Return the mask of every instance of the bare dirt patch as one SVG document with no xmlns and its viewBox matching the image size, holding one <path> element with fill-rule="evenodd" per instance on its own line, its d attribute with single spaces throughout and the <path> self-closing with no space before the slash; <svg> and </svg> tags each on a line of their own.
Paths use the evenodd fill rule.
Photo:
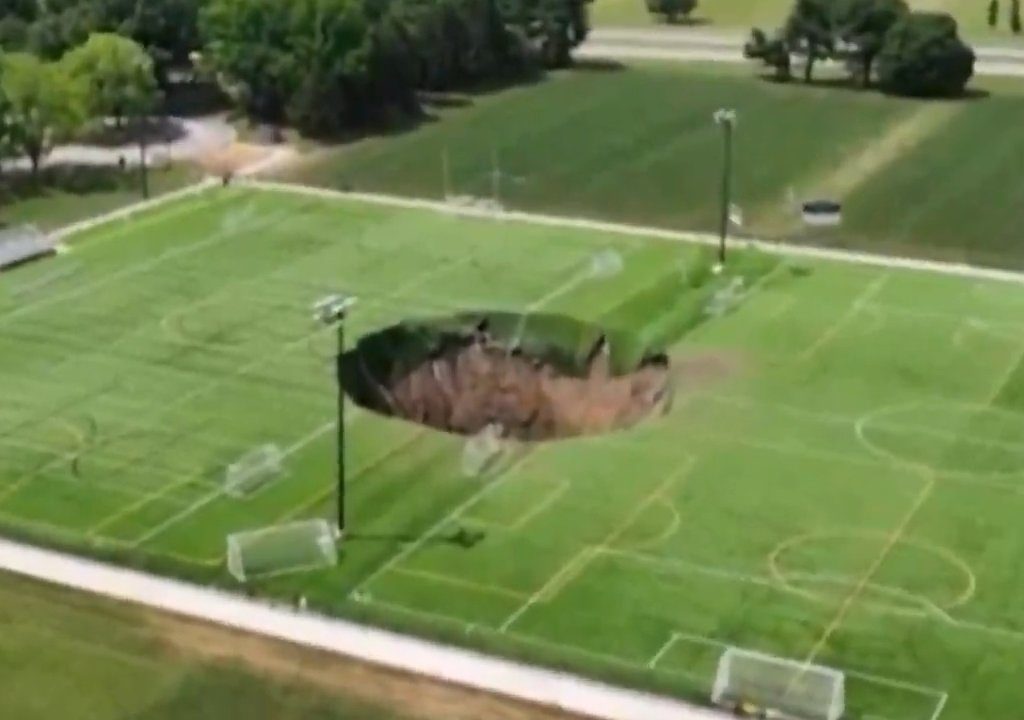
<svg viewBox="0 0 1024 720">
<path fill-rule="evenodd" d="M 410 344 L 400 339 L 392 344 L 396 351 L 388 355 L 362 353 L 358 348 L 348 357 L 346 386 L 355 401 L 367 408 L 453 433 L 471 435 L 495 425 L 506 436 L 522 440 L 543 440 L 606 432 L 635 425 L 670 399 L 672 387 L 667 356 L 660 354 L 645 356 L 629 371 L 614 373 L 606 339 L 601 335 L 571 368 L 549 353 L 532 353 L 515 344 L 498 341 L 483 331 L 465 334 L 447 333 L 425 353 L 408 350 Z"/>
<path fill-rule="evenodd" d="M 166 614 L 144 611 L 145 618 L 163 644 L 173 653 L 199 661 L 230 664 L 239 663 L 253 671 L 282 682 L 307 684 L 318 689 L 387 709 L 404 717 L 420 720 L 581 720 L 580 716 L 573 715 L 378 667 L 354 660 L 291 645 L 283 642 Z"/>
</svg>

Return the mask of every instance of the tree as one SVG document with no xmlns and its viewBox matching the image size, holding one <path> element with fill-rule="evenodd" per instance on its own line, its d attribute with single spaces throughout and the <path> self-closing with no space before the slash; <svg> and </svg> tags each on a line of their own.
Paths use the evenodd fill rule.
<svg viewBox="0 0 1024 720">
<path fill-rule="evenodd" d="M 990 28 L 995 28 L 998 21 L 999 5 L 998 0 L 990 0 L 990 1 L 987 7 L 987 23 Z"/>
<path fill-rule="evenodd" d="M 125 117 L 147 114 L 155 103 L 157 91 L 153 60 L 140 45 L 128 38 L 106 33 L 95 33 L 90 35 L 86 43 L 67 53 L 61 61 L 69 78 L 87 89 L 85 111 L 90 117 L 103 119 L 112 116 L 119 129 Z"/>
<path fill-rule="evenodd" d="M 839 37 L 844 46 L 846 59 L 851 60 L 854 66 L 860 69 L 862 86 L 868 87 L 871 81 L 873 65 L 882 48 L 889 29 L 908 13 L 908 8 L 904 0 L 845 0 L 839 4 L 836 19 Z"/>
<path fill-rule="evenodd" d="M 805 57 L 804 81 L 808 82 L 812 81 L 814 63 L 818 60 L 830 58 L 835 48 L 835 24 L 833 4 L 831 0 L 797 0 L 784 28 L 783 35 L 790 50 Z"/>
<path fill-rule="evenodd" d="M 677 22 L 679 17 L 687 17 L 697 6 L 697 0 L 646 0 L 647 9 L 650 14 L 659 16 L 672 25 Z"/>
<path fill-rule="evenodd" d="M 949 97 L 961 94 L 973 73 L 974 51 L 958 38 L 956 21 L 946 13 L 910 12 L 890 29 L 878 58 L 879 77 L 880 85 L 885 92 L 902 95 L 924 97 Z"/>
<path fill-rule="evenodd" d="M 1010 21 L 1009 23 L 1011 31 L 1015 34 L 1021 34 L 1022 26 L 1020 7 L 1020 0 L 1011 0 L 1010 7 Z"/>
<path fill-rule="evenodd" d="M 46 62 L 29 53 L 12 53 L 4 56 L 3 73 L 3 91 L 9 106 L 9 119 L 14 129 L 13 134 L 17 148 L 30 159 L 33 177 L 37 175 L 40 163 L 56 143 L 69 136 L 80 124 L 83 118 L 82 105 L 82 89 L 70 80 L 59 63 Z"/>
<path fill-rule="evenodd" d="M 749 59 L 761 60 L 764 65 L 773 69 L 775 79 L 782 82 L 791 80 L 791 61 L 789 48 L 784 38 L 778 37 L 769 38 L 764 31 L 759 28 L 753 28 L 750 38 L 744 45 L 744 56 Z"/>
<path fill-rule="evenodd" d="M 294 86 L 288 85 L 296 75 L 294 58 L 289 56 L 289 3 L 272 0 L 211 0 L 200 15 L 200 32 L 205 41 L 204 61 L 215 73 L 226 90 L 250 116 L 264 122 L 279 123 L 284 120 L 286 105 Z"/>
</svg>

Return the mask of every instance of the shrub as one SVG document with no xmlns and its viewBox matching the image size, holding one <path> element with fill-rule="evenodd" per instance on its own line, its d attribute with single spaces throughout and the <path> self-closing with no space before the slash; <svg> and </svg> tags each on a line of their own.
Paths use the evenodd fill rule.
<svg viewBox="0 0 1024 720">
<path fill-rule="evenodd" d="M 920 97 L 950 97 L 960 95 L 973 73 L 974 51 L 958 38 L 956 21 L 949 14 L 913 12 L 904 17 L 889 30 L 878 60 L 879 84 L 886 93 Z"/>
<path fill-rule="evenodd" d="M 667 23 L 673 23 L 677 22 L 680 16 L 687 17 L 697 6 L 697 0 L 646 0 L 647 8 L 652 15 L 660 15 Z"/>
</svg>

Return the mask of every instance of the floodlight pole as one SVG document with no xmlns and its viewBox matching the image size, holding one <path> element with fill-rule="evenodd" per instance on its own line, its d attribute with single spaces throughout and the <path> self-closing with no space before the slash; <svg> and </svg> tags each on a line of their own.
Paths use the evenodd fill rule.
<svg viewBox="0 0 1024 720">
<path fill-rule="evenodd" d="M 337 445 L 336 449 L 337 465 L 336 475 L 338 487 L 337 492 L 337 528 L 339 537 L 343 534 L 346 528 L 346 488 L 345 435 L 345 395 L 343 373 L 343 361 L 345 350 L 345 317 L 342 312 L 336 323 L 337 339 L 337 352 L 335 365 L 337 388 Z"/>
<path fill-rule="evenodd" d="M 714 122 L 723 128 L 723 162 L 721 183 L 718 261 L 720 265 L 724 265 L 726 257 L 726 242 L 728 233 L 729 217 L 731 202 L 732 146 L 733 131 L 736 123 L 736 112 L 732 109 L 721 108 L 713 114 Z"/>
<path fill-rule="evenodd" d="M 345 322 L 347 313 L 356 301 L 355 296 L 333 295 L 318 301 L 314 307 L 315 318 L 326 325 L 334 325 L 336 329 L 337 345 L 335 369 L 337 388 L 336 475 L 337 489 L 336 508 L 338 537 L 342 536 L 346 528 L 346 483 L 345 442 L 345 396 L 343 370 L 345 350 Z"/>
</svg>

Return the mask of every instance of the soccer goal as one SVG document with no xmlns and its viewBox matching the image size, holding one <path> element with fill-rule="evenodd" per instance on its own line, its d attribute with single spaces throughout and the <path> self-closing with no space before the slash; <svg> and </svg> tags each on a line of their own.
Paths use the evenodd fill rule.
<svg viewBox="0 0 1024 720">
<path fill-rule="evenodd" d="M 278 445 L 266 444 L 249 451 L 235 462 L 228 465 L 225 474 L 224 491 L 228 496 L 238 499 L 245 498 L 280 475 L 283 471 L 284 456 Z"/>
<path fill-rule="evenodd" d="M 717 705 L 734 709 L 755 708 L 772 716 L 800 720 L 837 720 L 843 716 L 845 704 L 845 689 L 844 674 L 836 669 L 810 664 L 735 647 L 728 647 L 720 657 L 712 693 L 712 701 Z"/>
<path fill-rule="evenodd" d="M 337 561 L 337 533 L 325 519 L 314 519 L 294 522 L 231 534 L 227 538 L 227 569 L 240 583 L 250 579 L 333 566 Z"/>
<path fill-rule="evenodd" d="M 468 439 L 463 448 L 461 460 L 461 467 L 463 474 L 467 477 L 478 477 L 487 473 L 500 459 L 505 448 L 502 439 L 502 430 L 500 425 L 496 423 L 490 423 L 477 433 Z"/>
</svg>

